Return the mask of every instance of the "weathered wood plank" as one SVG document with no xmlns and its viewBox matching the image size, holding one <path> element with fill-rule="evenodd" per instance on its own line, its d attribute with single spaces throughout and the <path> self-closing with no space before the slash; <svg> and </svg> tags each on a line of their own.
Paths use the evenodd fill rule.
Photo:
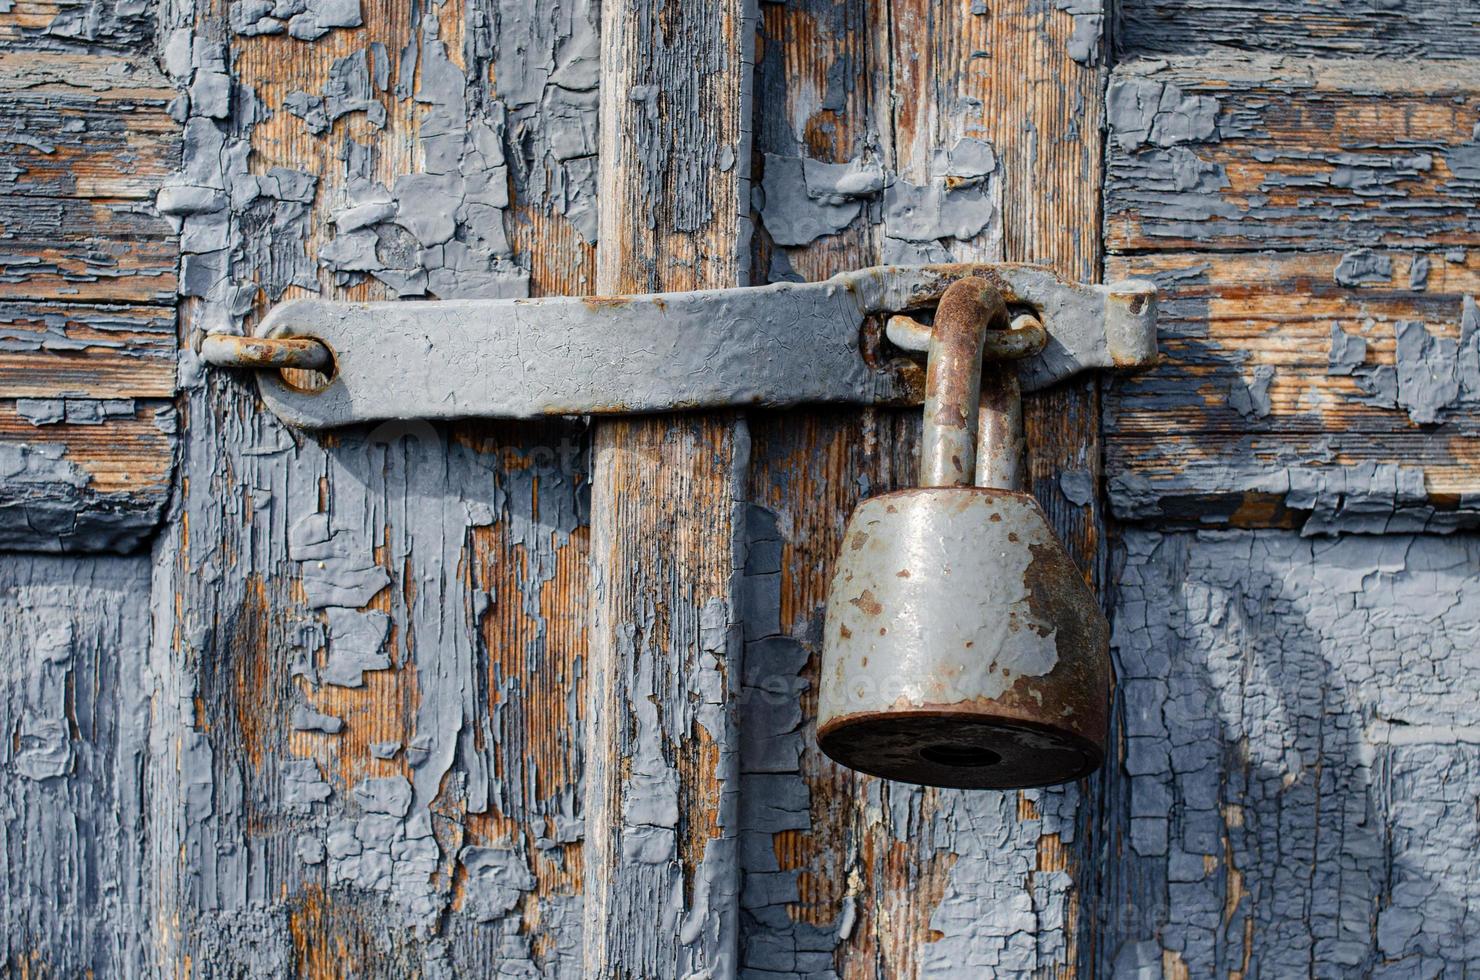
<svg viewBox="0 0 1480 980">
<path fill-rule="evenodd" d="M 1426 0 L 1420 3 L 1355 3 L 1341 0 L 1121 0 L 1115 40 L 1123 57 L 1151 53 L 1183 56 L 1218 46 L 1234 49 L 1312 56 L 1383 58 L 1472 58 L 1480 41 L 1480 13 L 1469 0 Z"/>
<path fill-rule="evenodd" d="M 914 482 L 920 425 L 915 413 L 862 413 L 832 410 L 805 415 L 762 413 L 753 419 L 755 461 L 747 520 L 745 675 L 740 716 L 745 814 L 743 847 L 746 863 L 744 967 L 761 975 L 803 976 L 830 969 L 845 977 L 917 976 L 929 961 L 933 925 L 957 852 L 973 846 L 972 835 L 950 825 L 925 835 L 910 832 L 945 817 L 940 792 L 869 778 L 837 766 L 819 752 L 811 732 L 826 592 L 848 514 L 863 497 Z"/>
<path fill-rule="evenodd" d="M 147 656 L 150 634 L 148 559 L 108 557 L 67 558 L 9 555 L 0 565 L 0 726 L 8 735 L 0 744 L 0 877 L 5 895 L 0 901 L 0 955 L 10 976 L 142 976 L 150 973 L 149 841 L 151 824 L 144 788 L 152 767 L 149 752 L 149 701 L 153 687 Z"/>
<path fill-rule="evenodd" d="M 1376 250 L 1351 252 L 1161 253 L 1110 257 L 1109 275 L 1150 277 L 1160 285 L 1161 363 L 1154 371 L 1117 380 L 1106 396 L 1106 464 L 1112 505 L 1119 517 L 1263 526 L 1331 527 L 1341 510 L 1340 527 L 1440 528 L 1475 521 L 1480 504 L 1480 319 L 1472 298 L 1480 293 L 1480 253 L 1446 256 L 1442 250 Z"/>
<path fill-rule="evenodd" d="M 737 590 L 743 544 L 743 496 L 750 440 L 744 418 L 725 415 L 600 422 L 594 429 L 592 449 L 592 584 L 586 797 L 584 974 L 591 977 L 735 976 L 739 967 L 738 752 L 734 718 L 742 617 Z M 748 0 L 685 0 L 677 4 L 606 4 L 602 20 L 600 186 L 597 291 L 603 294 L 738 286 L 747 281 L 753 6 Z"/>
<path fill-rule="evenodd" d="M 7 146 L 0 172 L 0 193 L 79 198 L 148 199 L 178 164 L 180 126 L 169 116 L 168 103 L 177 95 L 164 76 L 147 63 L 113 56 L 31 52 L 0 53 L 0 138 Z"/>
<path fill-rule="evenodd" d="M 174 413 L 156 402 L 136 407 L 132 399 L 168 399 L 175 390 L 175 325 L 173 308 L 178 250 L 173 228 L 152 209 L 154 189 L 177 166 L 180 138 L 166 107 L 176 92 L 150 63 L 126 55 L 12 50 L 0 53 L 0 304 L 0 450 L 6 461 L 0 472 L 0 547 L 47 551 L 130 550 L 142 542 L 163 511 L 173 459 Z"/>
<path fill-rule="evenodd" d="M 1480 237 L 1480 145 L 1473 130 L 1480 111 L 1480 62 L 1300 60 L 1224 55 L 1138 61 L 1117 66 L 1109 91 L 1109 149 L 1105 187 L 1106 245 L 1110 251 L 1426 245 L 1473 246 Z"/>
<path fill-rule="evenodd" d="M 905 826 L 919 826 L 936 811 L 935 794 L 842 770 L 821 754 L 812 735 L 822 618 L 832 567 L 847 516 L 862 497 L 914 482 L 921 420 L 918 411 L 752 413 L 753 448 L 746 525 L 744 672 L 740 714 L 744 873 L 741 966 L 755 975 L 803 976 L 829 970 L 846 977 L 915 976 L 951 861 L 949 841 L 909 843 Z M 870 3 L 763 4 L 756 85 L 760 104 L 780 108 L 757 115 L 757 147 L 768 165 L 756 263 L 774 279 L 792 275 L 811 281 L 880 262 L 886 217 L 865 205 L 841 227 L 801 245 L 774 245 L 778 159 L 801 157 L 828 164 L 869 163 L 877 143 L 889 148 L 892 129 L 880 116 L 888 99 L 888 57 L 879 53 L 890 24 L 886 13 Z M 993 225 L 972 257 L 993 256 L 1000 233 Z M 877 819 L 882 814 L 907 813 L 903 821 Z"/>
<path fill-rule="evenodd" d="M 941 42 L 955 57 L 941 56 L 937 73 L 948 78 L 963 59 L 977 68 L 978 80 L 958 96 L 969 107 L 978 97 L 985 138 L 1000 153 L 1003 259 L 1047 264 L 1070 278 L 1098 282 L 1101 262 L 1100 209 L 1103 168 L 1104 73 L 1100 68 L 1105 5 L 1016 3 L 954 6 L 972 27 L 944 31 Z M 964 962 L 998 973 L 1070 974 L 1093 968 L 1093 918 L 1080 914 L 1095 882 L 1092 799 L 1095 780 L 1063 787 L 1012 794 L 942 793 L 940 825 L 954 855 L 942 900 L 930 921 L 932 943 L 922 953 L 922 970 L 954 969 Z M 1100 492 L 1099 378 L 1077 380 L 1024 399 L 1028 487 L 1043 506 L 1055 530 L 1092 585 L 1102 581 L 1105 550 Z M 909 21 L 900 24 L 898 63 L 911 57 Z M 1002 862 L 1004 845 L 1015 860 Z"/>
<path fill-rule="evenodd" d="M 157 27 L 156 6 L 146 0 L 13 0 L 0 15 L 0 40 L 9 46 L 34 50 L 77 49 L 111 49 L 122 53 L 136 54 L 154 45 Z"/>
<path fill-rule="evenodd" d="M 46 399 L 67 397 L 101 399 L 168 397 L 174 393 L 176 365 L 176 331 L 174 310 L 167 307 L 28 302 L 0 303 L 0 397 Z"/>
<path fill-rule="evenodd" d="M 1148 275 L 1162 286 L 1163 364 L 1154 372 L 1117 382 L 1107 406 L 1109 494 L 1118 516 L 1251 526 L 1302 526 L 1308 531 L 1449 528 L 1476 520 L 1474 465 L 1480 426 L 1480 378 L 1474 378 L 1477 278 L 1472 250 L 1480 246 L 1475 119 L 1480 110 L 1480 74 L 1473 63 L 1286 60 L 1224 54 L 1118 66 L 1111 83 L 1106 211 L 1111 275 Z"/>
<path fill-rule="evenodd" d="M 172 300 L 177 282 L 178 243 L 169 225 L 157 216 L 148 202 L 112 199 L 87 199 L 0 195 L 0 299 L 15 300 L 134 303 L 160 303 Z"/>
<path fill-rule="evenodd" d="M 149 63 L 119 56 L 54 52 L 0 53 L 0 137 L 6 149 L 0 160 L 0 298 L 15 299 L 170 303 L 173 299 L 178 251 L 173 228 L 151 208 L 155 191 L 177 165 L 180 145 L 179 127 L 170 117 L 167 106 L 176 92 Z"/>
<path fill-rule="evenodd" d="M 1077 793 L 977 794 L 937 791 L 867 778 L 835 766 L 818 752 L 810 735 L 824 600 L 844 521 L 859 499 L 916 480 L 918 412 L 810 412 L 755 416 L 746 594 L 746 664 L 741 725 L 746 869 L 744 965 L 762 975 L 805 975 L 830 969 L 849 977 L 949 974 L 1015 975 L 1081 969 L 1079 858 L 1085 814 Z M 765 165 L 758 264 L 775 277 L 817 278 L 876 261 L 1046 260 L 1080 279 L 1098 274 L 1099 75 L 1071 58 L 1097 55 L 1099 21 L 1082 4 L 1080 17 L 1027 4 L 877 4 L 860 2 L 766 5 L 760 52 L 759 99 L 779 110 L 760 114 L 757 131 Z M 1058 481 L 1063 467 L 1092 489 L 1098 464 L 1093 386 L 1035 399 L 1032 415 L 1034 489 L 1087 569 L 1099 568 L 1098 502 L 1076 490 L 1071 504 Z M 850 164 L 848 181 L 814 164 Z"/>
<path fill-rule="evenodd" d="M 582 692 L 588 570 L 585 443 L 579 426 L 388 426 L 310 438 L 284 429 L 258 402 L 248 378 L 198 369 L 187 352 L 181 506 L 157 550 L 156 617 L 164 623 L 158 654 L 170 678 L 160 725 L 176 737 L 161 748 L 177 776 L 158 793 L 160 812 L 179 815 L 160 853 L 163 972 L 198 969 L 243 976 L 580 975 Z M 249 329 L 272 300 L 318 292 L 341 299 L 525 294 L 591 278 L 591 249 L 569 230 L 592 187 L 578 183 L 582 125 L 596 131 L 588 94 L 595 89 L 594 7 L 575 4 L 544 20 L 526 6 L 450 2 L 436 7 L 364 4 L 357 26 L 334 27 L 309 44 L 279 25 L 227 21 L 233 10 L 203 8 L 186 28 L 198 44 L 176 83 L 206 91 L 231 77 L 229 112 L 210 99 L 192 99 L 180 184 L 217 191 L 183 216 L 187 270 L 198 254 L 212 275 L 185 282 L 184 332 Z M 559 160 L 534 98 L 540 106 L 564 105 Z M 216 256 L 192 243 L 219 230 L 227 246 Z"/>
<path fill-rule="evenodd" d="M 170 403 L 157 400 L 46 399 L 42 400 L 0 400 L 0 549 L 52 552 L 134 551 L 152 534 L 169 499 L 176 426 L 175 410 Z"/>
<path fill-rule="evenodd" d="M 1480 765 L 1474 610 L 1480 607 L 1480 544 L 1473 535 L 1349 535 L 1330 543 L 1274 531 L 1164 534 L 1134 528 L 1125 534 L 1113 646 L 1122 704 L 1120 757 L 1105 782 L 1107 836 L 1102 868 L 1101 975 L 1166 977 L 1463 974 L 1476 966 L 1476 952 L 1468 925 L 1478 911 L 1471 856 L 1480 834 L 1474 800 Z"/>
</svg>

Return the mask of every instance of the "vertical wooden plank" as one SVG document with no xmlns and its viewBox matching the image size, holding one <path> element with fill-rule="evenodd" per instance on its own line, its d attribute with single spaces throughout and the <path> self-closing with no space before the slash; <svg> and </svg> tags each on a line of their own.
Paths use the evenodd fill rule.
<svg viewBox="0 0 1480 980">
<path fill-rule="evenodd" d="M 1104 10 L 1100 3 L 1075 3 L 1073 15 L 1031 1 L 992 5 L 987 20 L 984 122 L 989 140 L 1001 156 L 1004 260 L 1047 264 L 1071 279 L 1097 283 L 1101 273 L 1101 192 L 1103 164 L 1104 72 L 1098 68 Z M 1091 376 L 1024 398 L 1030 487 L 1044 507 L 1057 531 L 1092 583 L 1100 582 L 1104 557 L 1098 380 Z"/>
<path fill-rule="evenodd" d="M 176 511 L 156 549 L 154 666 L 161 678 L 153 749 L 163 759 L 149 799 L 158 827 L 154 936 L 164 974 L 278 976 L 579 975 L 581 682 L 588 577 L 584 439 L 577 425 L 383 425 L 328 434 L 291 431 L 261 407 L 251 377 L 201 368 L 191 354 L 202 330 L 249 331 L 272 302 L 301 295 L 378 299 L 562 292 L 592 278 L 594 251 L 576 226 L 595 189 L 579 172 L 595 159 L 595 6 L 574 2 L 543 18 L 529 7 L 476 0 L 403 4 L 299 4 L 291 25 L 260 6 L 203 3 L 166 24 L 171 74 L 190 94 L 181 187 L 205 189 L 185 221 L 183 455 Z"/>
<path fill-rule="evenodd" d="M 1049 976 L 1089 972 L 1079 904 L 1092 884 L 1077 854 L 1086 846 L 1087 806 L 1080 787 L 1012 794 L 939 791 L 859 777 L 818 754 L 809 732 L 827 581 L 847 514 L 861 498 L 914 482 L 919 413 L 839 412 L 755 416 L 746 604 L 774 615 L 763 628 L 747 622 L 742 751 L 745 793 L 769 800 L 745 826 L 744 967 L 777 972 L 831 969 L 849 978 L 945 974 Z M 1100 138 L 1099 6 L 1021 3 L 855 3 L 805 2 L 766 6 L 759 59 L 761 100 L 778 109 L 757 118 L 764 195 L 758 255 L 772 277 L 822 278 L 845 268 L 881 261 L 1044 261 L 1072 277 L 1094 281 L 1098 274 Z M 1033 396 L 1028 401 L 1031 488 L 1087 574 L 1099 578 L 1097 401 L 1092 381 Z M 826 212 L 818 204 L 821 186 L 791 187 L 782 176 L 797 160 L 877 170 L 879 183 Z M 801 209 L 822 229 L 805 242 L 786 212 Z M 985 198 L 991 217 L 966 222 Z"/>
<path fill-rule="evenodd" d="M 8 734 L 0 743 L 0 953 L 6 976 L 137 976 L 150 974 L 148 882 L 150 826 L 143 789 L 151 765 L 148 747 L 150 676 L 146 663 L 149 640 L 148 558 L 6 556 L 0 565 L 0 729 Z"/>
<path fill-rule="evenodd" d="M 592 548 L 593 576 L 588 714 L 585 970 L 587 976 L 732 976 L 736 973 L 737 893 L 734 705 L 739 614 L 735 592 L 740 543 L 739 503 L 750 447 L 745 421 L 732 415 L 602 421 L 593 434 Z M 737 286 L 746 280 L 750 88 L 753 19 L 750 0 L 687 0 L 643 3 L 605 5 L 603 10 L 601 190 L 597 284 L 601 294 Z"/>
<path fill-rule="evenodd" d="M 1003 154 L 1004 259 L 1045 263 L 1071 278 L 1098 283 L 1102 273 L 1101 204 L 1105 71 L 1101 68 L 1105 3 L 1061 4 L 1052 13 L 1031 0 L 993 7 L 992 67 L 986 116 L 993 143 Z M 1105 556 L 1099 378 L 1089 376 L 1024 398 L 1029 488 L 1044 507 L 1051 523 L 1093 587 L 1104 583 Z M 1026 879 L 1040 921 L 1054 938 L 1050 946 L 1039 942 L 1038 972 L 1047 976 L 1096 972 L 1096 919 L 1095 804 L 1101 779 L 1098 775 L 1059 790 L 1021 794 L 1020 813 L 1045 820 Z"/>
</svg>

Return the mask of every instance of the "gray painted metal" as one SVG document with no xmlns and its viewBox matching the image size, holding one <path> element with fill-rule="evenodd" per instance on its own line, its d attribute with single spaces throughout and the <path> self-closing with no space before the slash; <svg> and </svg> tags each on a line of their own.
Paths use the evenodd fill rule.
<svg viewBox="0 0 1480 980">
<path fill-rule="evenodd" d="M 817 283 L 618 297 L 371 303 L 296 300 L 275 307 L 257 331 L 260 337 L 315 337 L 334 351 L 335 373 L 329 385 L 309 392 L 273 373 L 259 372 L 260 391 L 269 407 L 291 425 L 326 428 L 371 420 L 468 417 L 527 418 L 552 415 L 631 414 L 751 405 L 785 406 L 808 403 L 909 404 L 920 402 L 919 366 L 867 348 L 864 322 L 872 315 L 923 309 L 934 303 L 951 282 L 976 273 L 997 282 L 1009 304 L 1034 310 L 1051 336 L 1042 352 L 1020 363 L 1024 389 L 1040 389 L 1091 367 L 1146 367 L 1155 361 L 1155 288 L 1142 280 L 1102 286 L 1073 284 L 1038 266 L 960 264 L 880 267 L 851 272 Z"/>
</svg>

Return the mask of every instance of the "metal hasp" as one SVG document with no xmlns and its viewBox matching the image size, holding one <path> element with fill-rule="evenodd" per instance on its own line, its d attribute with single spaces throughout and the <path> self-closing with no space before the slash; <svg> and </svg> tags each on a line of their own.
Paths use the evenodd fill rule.
<svg viewBox="0 0 1480 980">
<path fill-rule="evenodd" d="M 841 274 L 823 282 L 635 296 L 365 303 L 295 300 L 278 305 L 264 318 L 254 339 L 209 335 L 200 356 L 213 365 L 256 369 L 261 395 L 270 409 L 291 425 L 317 430 L 368 421 L 457 418 L 529 418 L 553 415 L 643 414 L 689 409 L 809 404 L 919 405 L 924 385 L 919 363 L 883 342 L 886 316 L 926 312 L 953 282 L 975 275 L 988 277 L 1016 311 L 1033 314 L 1047 331 L 1049 342 L 1017 365 L 1024 390 L 1043 388 L 1087 368 L 1148 366 L 1156 358 L 1154 286 L 1138 280 L 1099 286 L 1072 283 L 1039 266 L 961 264 L 878 267 Z M 886 328 L 895 348 L 922 350 L 930 329 L 899 315 Z M 314 387 L 296 386 L 278 368 L 320 369 L 328 383 Z"/>
<path fill-rule="evenodd" d="M 920 486 L 864 500 L 849 519 L 828 597 L 819 696 L 818 741 L 825 754 L 854 769 L 900 781 L 964 788 L 1023 788 L 1072 781 L 1093 771 L 1103 762 L 1109 699 L 1108 625 L 1093 593 L 1055 535 L 1036 499 L 1021 490 L 1024 444 L 1018 371 L 995 358 L 983 372 L 983 352 L 1029 353 L 1036 323 L 1022 316 L 1012 324 L 997 280 L 974 276 L 953 283 L 942 297 L 933 328 L 899 323 L 899 333 L 929 334 Z"/>
<path fill-rule="evenodd" d="M 852 768 L 898 780 L 956 787 L 1015 788 L 1066 782 L 1092 772 L 1103 760 L 1109 688 L 1108 627 L 1095 599 L 1033 498 L 1021 490 L 1024 445 L 1020 395 L 1094 368 L 1145 368 L 1156 361 L 1155 286 L 1136 280 L 1100 286 L 1071 283 L 1035 265 L 877 266 L 816 283 L 618 297 L 375 303 L 296 300 L 274 307 L 252 338 L 210 334 L 199 349 L 208 364 L 256 370 L 263 401 L 285 422 L 311 430 L 379 420 L 658 413 L 678 410 L 825 403 L 926 406 L 919 487 L 865 500 L 851 517 L 828 598 L 817 739 L 827 755 Z M 293 384 L 284 370 L 317 370 L 325 382 L 309 388 Z M 925 370 L 908 354 L 928 350 Z"/>
</svg>

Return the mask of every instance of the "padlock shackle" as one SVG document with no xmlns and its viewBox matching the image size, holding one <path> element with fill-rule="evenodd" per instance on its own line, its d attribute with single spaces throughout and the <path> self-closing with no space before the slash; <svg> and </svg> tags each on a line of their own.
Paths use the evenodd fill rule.
<svg viewBox="0 0 1480 980">
<path fill-rule="evenodd" d="M 983 365 L 979 402 L 975 471 L 975 486 L 1014 490 L 1021 490 L 1024 482 L 1025 441 L 1020 382 L 1015 362 L 988 361 Z"/>
<path fill-rule="evenodd" d="M 1023 433 L 1020 389 L 1014 364 L 997 362 L 983 369 L 983 352 L 988 332 L 1009 328 L 1008 311 L 1001 290 L 985 277 L 973 276 L 956 281 L 947 288 L 938 305 L 928 353 L 924 415 L 925 421 L 919 477 L 921 487 L 981 486 L 1017 490 L 1021 484 Z"/>
</svg>

